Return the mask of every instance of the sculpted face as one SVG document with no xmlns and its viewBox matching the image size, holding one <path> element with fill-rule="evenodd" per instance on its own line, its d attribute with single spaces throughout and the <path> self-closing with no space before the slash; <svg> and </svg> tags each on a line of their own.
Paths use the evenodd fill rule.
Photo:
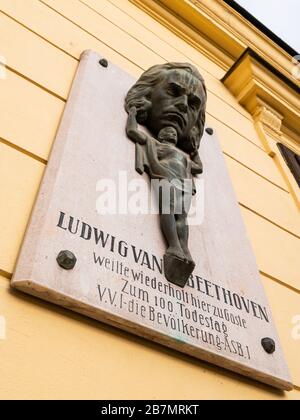
<svg viewBox="0 0 300 420">
<path fill-rule="evenodd" d="M 169 127 L 166 127 L 159 131 L 158 138 L 161 142 L 167 142 L 175 144 L 177 143 L 177 132 L 175 128 L 171 126 L 167 126 Z"/>
<path fill-rule="evenodd" d="M 152 106 L 149 112 L 146 125 L 155 136 L 165 127 L 173 127 L 177 132 L 178 138 L 178 142 L 183 141 L 188 138 L 190 131 L 194 126 L 199 116 L 201 106 L 205 93 L 200 81 L 186 70 L 170 70 L 164 72 L 160 81 L 153 88 L 150 101 L 152 102 Z"/>
</svg>

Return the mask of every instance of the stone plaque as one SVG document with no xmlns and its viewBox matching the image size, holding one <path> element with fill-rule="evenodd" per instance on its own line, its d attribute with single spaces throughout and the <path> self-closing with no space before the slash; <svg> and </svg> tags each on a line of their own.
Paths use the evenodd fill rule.
<svg viewBox="0 0 300 420">
<path fill-rule="evenodd" d="M 216 136 L 205 133 L 201 142 L 200 152 L 204 170 L 197 183 L 197 194 L 193 198 L 195 216 L 191 215 L 189 246 L 195 261 L 195 268 L 184 289 L 166 281 L 163 270 L 164 241 L 155 212 L 141 211 L 141 202 L 149 202 L 150 190 L 148 177 L 135 172 L 135 145 L 127 138 L 125 130 L 127 117 L 124 107 L 124 100 L 129 89 L 135 82 L 131 76 L 112 64 L 104 67 L 100 55 L 87 50 L 82 56 L 79 67 L 24 240 L 12 282 L 13 287 L 198 358 L 253 378 L 281 389 L 290 390 L 292 386 L 276 330 L 230 180 Z"/>
</svg>

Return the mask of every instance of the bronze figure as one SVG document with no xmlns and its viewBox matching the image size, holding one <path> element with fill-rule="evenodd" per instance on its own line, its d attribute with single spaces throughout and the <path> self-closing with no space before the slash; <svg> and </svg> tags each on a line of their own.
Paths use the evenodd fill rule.
<svg viewBox="0 0 300 420">
<path fill-rule="evenodd" d="M 198 152 L 201 138 L 203 134 L 205 120 L 206 92 L 204 81 L 197 69 L 193 65 L 182 63 L 169 63 L 155 66 L 146 71 L 129 91 L 126 97 L 125 105 L 128 116 L 126 131 L 129 138 L 136 143 L 136 169 L 141 175 L 145 170 L 151 179 L 158 179 L 166 182 L 170 185 L 168 201 L 169 207 L 166 212 L 164 207 L 165 197 L 159 196 L 159 208 L 161 228 L 168 245 L 164 258 L 164 269 L 166 278 L 171 282 L 183 287 L 186 283 L 195 266 L 193 259 L 188 248 L 188 239 L 189 229 L 186 221 L 192 195 L 195 191 L 192 180 L 194 175 L 202 173 L 202 165 Z M 138 124 L 143 125 L 145 130 L 139 128 Z"/>
</svg>

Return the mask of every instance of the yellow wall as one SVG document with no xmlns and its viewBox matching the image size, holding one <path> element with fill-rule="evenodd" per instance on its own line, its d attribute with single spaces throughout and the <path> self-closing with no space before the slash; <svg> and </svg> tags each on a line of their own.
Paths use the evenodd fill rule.
<svg viewBox="0 0 300 420">
<path fill-rule="evenodd" d="M 294 340 L 291 335 L 293 315 L 300 315 L 300 235 L 299 214 L 286 182 L 272 158 L 266 153 L 254 127 L 252 117 L 238 103 L 221 82 L 224 70 L 127 0 L 0 0 L 0 55 L 7 59 L 6 79 L 0 81 L 0 316 L 6 317 L 6 340 L 0 340 L 0 398 L 157 398 L 161 399 L 174 398 L 278 398 L 300 399 L 300 373 L 299 352 L 300 340 Z M 27 223 L 78 63 L 79 56 L 84 49 L 94 49 L 136 77 L 151 65 L 167 61 L 187 61 L 195 63 L 205 78 L 208 89 L 208 103 L 207 122 L 217 131 L 251 241 L 296 388 L 293 392 L 285 394 L 154 344 L 9 289 L 9 282 Z"/>
</svg>

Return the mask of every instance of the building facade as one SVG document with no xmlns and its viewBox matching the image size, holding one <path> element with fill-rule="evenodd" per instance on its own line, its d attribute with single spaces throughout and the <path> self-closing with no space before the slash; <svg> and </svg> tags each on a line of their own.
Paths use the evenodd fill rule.
<svg viewBox="0 0 300 420">
<path fill-rule="evenodd" d="M 299 219 L 300 199 L 297 160 L 300 153 L 300 120 L 299 67 L 291 49 L 228 1 L 209 0 L 0 0 L 0 93 L 0 181 L 1 185 L 0 270 L 0 398 L 141 399 L 300 399 L 300 366 L 299 359 L 300 337 L 300 226 Z M 10 281 L 24 234 L 82 51 L 92 48 L 136 78 L 152 65 L 169 61 L 190 62 L 196 65 L 205 79 L 208 91 L 207 126 L 212 127 L 218 135 L 265 289 L 278 330 L 295 388 L 290 393 L 283 393 L 225 370 L 205 363 L 10 289 Z"/>
</svg>

